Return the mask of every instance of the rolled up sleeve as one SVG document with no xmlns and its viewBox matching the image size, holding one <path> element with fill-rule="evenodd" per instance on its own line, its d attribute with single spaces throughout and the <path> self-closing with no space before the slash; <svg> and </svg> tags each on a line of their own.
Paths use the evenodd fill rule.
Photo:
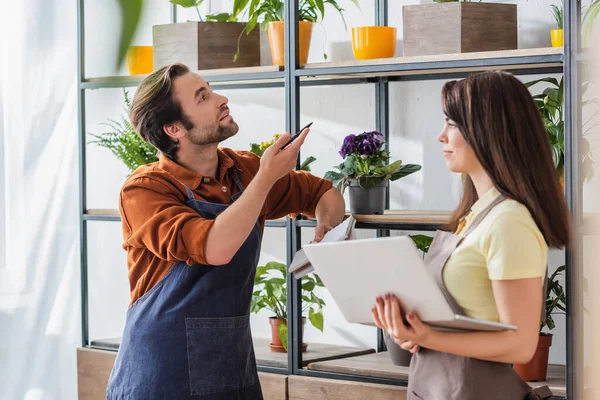
<svg viewBox="0 0 600 400">
<path fill-rule="evenodd" d="M 292 171 L 275 183 L 266 200 L 267 210 L 267 219 L 274 219 L 281 218 L 289 214 L 303 214 L 314 219 L 317 205 L 323 194 L 333 187 L 331 181 L 317 177 L 305 171 Z"/>
<path fill-rule="evenodd" d="M 214 225 L 214 220 L 202 218 L 195 210 L 185 204 L 168 185 L 157 179 L 147 176 L 136 178 L 125 184 L 120 194 L 120 210 L 123 226 L 125 246 L 130 246 L 138 248 L 145 248 L 159 258 L 166 261 L 183 261 L 190 265 L 195 263 L 202 264 L 207 264 L 205 254 L 205 245 L 209 230 Z"/>
</svg>

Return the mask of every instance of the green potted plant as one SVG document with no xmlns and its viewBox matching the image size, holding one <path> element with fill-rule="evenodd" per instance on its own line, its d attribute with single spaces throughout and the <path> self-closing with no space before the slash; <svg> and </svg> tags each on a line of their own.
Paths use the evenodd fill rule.
<svg viewBox="0 0 600 400">
<path fill-rule="evenodd" d="M 385 193 L 387 181 L 394 181 L 414 173 L 421 169 L 421 165 L 411 164 L 403 165 L 400 160 L 387 164 L 390 157 L 384 146 L 385 142 L 383 135 L 376 131 L 362 133 L 358 135 L 350 134 L 345 138 L 339 153 L 345 160 L 335 168 L 339 171 L 330 171 L 325 174 L 324 178 L 332 181 L 334 185 L 343 193 L 348 186 L 350 193 L 350 209 L 353 214 L 383 214 L 385 203 Z"/>
<path fill-rule="evenodd" d="M 540 93 L 533 95 L 537 107 L 541 114 L 546 129 L 548 134 L 552 150 L 552 155 L 555 167 L 558 173 L 561 184 L 564 191 L 564 158 L 565 154 L 564 145 L 564 122 L 563 115 L 564 91 L 563 78 L 561 77 L 560 81 L 555 78 L 549 77 L 524 83 L 529 88 L 543 82 L 550 85 Z M 592 167 L 593 161 L 591 157 L 590 146 L 588 140 L 582 136 L 580 153 L 582 154 L 582 163 L 586 172 L 585 181 L 589 181 L 593 176 L 594 172 Z M 583 136 L 594 126 L 589 123 L 599 114 L 596 111 L 584 125 L 585 129 Z M 594 104 L 593 101 L 583 102 L 583 106 Z"/>
<path fill-rule="evenodd" d="M 526 364 L 516 364 L 512 366 L 518 374 L 526 381 L 546 381 L 549 351 L 552 343 L 552 333 L 541 331 L 546 327 L 549 332 L 555 328 L 555 324 L 552 315 L 566 312 L 566 300 L 565 293 L 558 279 L 565 269 L 564 265 L 558 268 L 548 279 L 545 303 L 545 309 L 546 317 L 540 324 L 540 334 L 537 348 L 532 360 Z M 561 312 L 554 312 L 557 308 Z"/>
<path fill-rule="evenodd" d="M 557 29 L 553 29 L 550 33 L 551 35 L 551 39 L 552 47 L 563 47 L 564 43 L 563 18 L 563 7 L 561 2 L 560 6 L 555 5 L 551 5 L 552 13 L 557 25 Z"/>
<path fill-rule="evenodd" d="M 249 20 L 245 30 L 248 34 L 252 32 L 256 25 L 260 23 L 261 29 L 268 32 L 269 41 L 273 64 L 279 66 L 284 66 L 285 62 L 284 43 L 284 0 L 250 0 L 248 16 Z M 343 10 L 339 5 L 336 0 L 300 0 L 298 9 L 299 15 L 299 64 L 303 65 L 307 63 L 313 24 L 324 18 L 325 14 L 326 5 L 332 6 L 339 12 L 345 25 L 345 21 L 343 15 Z M 358 0 L 350 0 L 358 7 L 359 6 Z M 324 54 L 324 58 L 327 59 L 327 54 Z"/>
<path fill-rule="evenodd" d="M 251 152 L 260 157 L 262 157 L 264 151 L 274 143 L 281 135 L 276 133 L 271 141 L 266 141 L 259 143 L 261 144 L 255 143 L 251 143 Z M 317 159 L 314 157 L 309 155 L 302 163 L 299 169 L 303 171 L 311 172 L 310 165 Z"/>
<path fill-rule="evenodd" d="M 434 0 L 436 4 L 429 4 L 407 5 L 402 7 L 404 56 L 415 56 L 517 49 L 517 5 L 465 0 Z"/>
<path fill-rule="evenodd" d="M 190 21 L 181 23 L 158 25 L 153 26 L 154 69 L 177 62 L 180 62 L 195 70 L 260 66 L 260 40 L 258 32 L 248 35 L 243 35 L 246 25 L 238 20 L 247 6 L 249 0 L 234 0 L 231 12 L 223 12 L 210 14 L 203 16 L 199 9 L 205 0 L 170 0 L 171 3 L 186 8 L 195 8 L 198 15 L 199 21 Z"/>
<path fill-rule="evenodd" d="M 287 352 L 287 335 L 288 331 L 287 322 L 287 298 L 286 283 L 287 269 L 284 264 L 273 261 L 258 267 L 254 281 L 255 287 L 252 295 L 251 312 L 256 313 L 264 309 L 269 310 L 273 315 L 270 319 L 272 338 L 270 346 L 272 352 Z M 315 288 L 324 286 L 317 274 L 310 274 L 303 277 L 302 292 L 303 314 L 308 311 L 308 318 L 312 325 L 322 332 L 324 327 L 323 308 L 325 302 L 315 294 Z M 307 350 L 307 344 L 303 343 L 303 351 Z M 303 316 L 303 329 L 306 318 Z"/>
<path fill-rule="evenodd" d="M 88 142 L 108 149 L 120 160 L 124 163 L 130 173 L 140 166 L 153 162 L 158 161 L 157 149 L 142 139 L 132 126 L 129 119 L 125 116 L 121 116 L 120 121 L 110 120 L 104 124 L 112 129 L 107 132 L 98 135 L 90 133 L 88 134 L 96 139 Z M 124 90 L 125 104 L 125 110 L 128 116 L 131 103 L 129 97 L 128 92 Z"/>
</svg>

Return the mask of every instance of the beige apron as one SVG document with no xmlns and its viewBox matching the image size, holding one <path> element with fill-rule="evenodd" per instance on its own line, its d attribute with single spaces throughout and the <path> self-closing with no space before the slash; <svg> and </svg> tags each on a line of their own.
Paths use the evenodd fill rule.
<svg viewBox="0 0 600 400">
<path fill-rule="evenodd" d="M 547 387 L 534 390 L 524 381 L 519 377 L 510 364 L 480 360 L 421 348 L 418 353 L 413 355 L 410 366 L 408 389 L 408 400 L 526 400 L 545 399 L 552 395 Z M 465 315 L 464 311 L 456 302 L 447 289 L 443 281 L 443 269 L 448 259 L 464 238 L 474 230 L 490 211 L 494 207 L 506 199 L 502 194 L 478 215 L 462 237 L 449 232 L 437 231 L 425 259 L 428 270 L 433 274 L 455 314 Z"/>
</svg>

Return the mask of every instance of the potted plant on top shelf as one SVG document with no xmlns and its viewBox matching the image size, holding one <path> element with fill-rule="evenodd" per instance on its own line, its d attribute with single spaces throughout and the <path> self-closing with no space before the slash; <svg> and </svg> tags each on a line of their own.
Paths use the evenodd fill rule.
<svg viewBox="0 0 600 400">
<path fill-rule="evenodd" d="M 552 47 L 563 47 L 564 43 L 563 18 L 563 9 L 562 2 L 560 6 L 555 5 L 551 5 L 552 13 L 557 25 L 557 29 L 553 29 L 550 33 L 551 35 L 551 39 Z"/>
<path fill-rule="evenodd" d="M 513 367 L 518 374 L 527 382 L 536 381 L 546 381 L 548 363 L 549 349 L 552 343 L 552 333 L 541 332 L 546 327 L 550 332 L 556 327 L 552 315 L 558 313 L 554 311 L 557 309 L 564 313 L 566 312 L 566 300 L 565 293 L 558 279 L 565 269 L 564 265 L 558 268 L 548 279 L 545 303 L 545 320 L 541 321 L 540 326 L 540 334 L 537 347 L 534 356 L 530 362 L 526 364 L 514 364 Z"/>
<path fill-rule="evenodd" d="M 256 313 L 264 309 L 271 311 L 274 315 L 270 319 L 272 338 L 270 346 L 272 352 L 288 352 L 287 337 L 288 328 L 287 323 L 287 296 L 286 283 L 287 269 L 284 264 L 276 262 L 270 262 L 265 265 L 257 267 L 254 290 L 251 303 L 251 312 Z M 314 293 L 315 288 L 324 286 L 317 274 L 310 274 L 303 277 L 302 290 L 303 313 L 308 311 L 308 318 L 313 326 L 322 332 L 324 327 L 323 308 L 325 302 Z M 302 347 L 304 352 L 308 349 L 305 342 Z M 303 329 L 306 318 L 303 316 Z"/>
<path fill-rule="evenodd" d="M 246 24 L 238 21 L 247 6 L 249 0 L 235 0 L 231 13 L 223 12 L 202 16 L 199 9 L 205 0 L 170 0 L 172 4 L 178 5 L 185 8 L 195 8 L 199 18 L 198 22 L 191 21 L 180 23 L 157 25 L 153 26 L 154 70 L 173 63 L 180 62 L 195 70 L 260 66 L 260 41 L 258 32 L 248 35 L 244 35 Z"/>
<path fill-rule="evenodd" d="M 415 56 L 517 49 L 517 4 L 490 3 L 453 0 L 434 0 L 436 4 L 407 5 L 402 7 L 403 15 L 404 56 Z"/>
<path fill-rule="evenodd" d="M 388 165 L 387 163 L 390 157 L 384 146 L 385 142 L 383 135 L 375 130 L 357 135 L 353 134 L 346 136 L 339 153 L 345 161 L 335 167 L 339 171 L 330 171 L 325 174 L 324 178 L 332 181 L 334 185 L 343 193 L 348 186 L 350 191 L 350 211 L 355 214 L 383 214 L 385 206 L 385 193 L 387 181 L 394 181 L 414 173 L 421 169 L 421 165 L 411 164 L 403 165 L 401 159 Z"/>
<path fill-rule="evenodd" d="M 261 29 L 268 32 L 269 41 L 273 64 L 279 66 L 285 66 L 284 39 L 284 0 L 250 0 L 248 16 L 249 20 L 245 30 L 249 34 L 253 31 L 256 25 L 260 23 Z M 298 9 L 299 15 L 299 64 L 304 66 L 307 62 L 312 32 L 313 24 L 324 18 L 325 16 L 326 5 L 331 6 L 339 12 L 346 28 L 345 20 L 343 16 L 343 9 L 338 5 L 337 0 L 300 0 Z M 359 6 L 358 0 L 350 0 L 358 7 Z M 327 54 L 324 53 L 324 58 L 327 59 Z"/>
</svg>

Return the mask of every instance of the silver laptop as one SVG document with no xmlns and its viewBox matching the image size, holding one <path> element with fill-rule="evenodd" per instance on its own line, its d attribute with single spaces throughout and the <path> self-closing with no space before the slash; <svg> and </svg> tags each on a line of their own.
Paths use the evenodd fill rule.
<svg viewBox="0 0 600 400">
<path fill-rule="evenodd" d="M 347 241 L 309 244 L 303 247 L 304 251 L 315 271 L 320 277 L 347 321 L 353 323 L 374 325 L 371 310 L 377 296 L 392 293 L 397 296 L 404 311 L 415 311 L 423 321 L 439 330 L 450 329 L 488 331 L 515 330 L 517 326 L 475 319 L 455 314 L 434 279 L 426 269 L 421 255 L 411 239 L 405 236 L 352 240 Z"/>
</svg>

